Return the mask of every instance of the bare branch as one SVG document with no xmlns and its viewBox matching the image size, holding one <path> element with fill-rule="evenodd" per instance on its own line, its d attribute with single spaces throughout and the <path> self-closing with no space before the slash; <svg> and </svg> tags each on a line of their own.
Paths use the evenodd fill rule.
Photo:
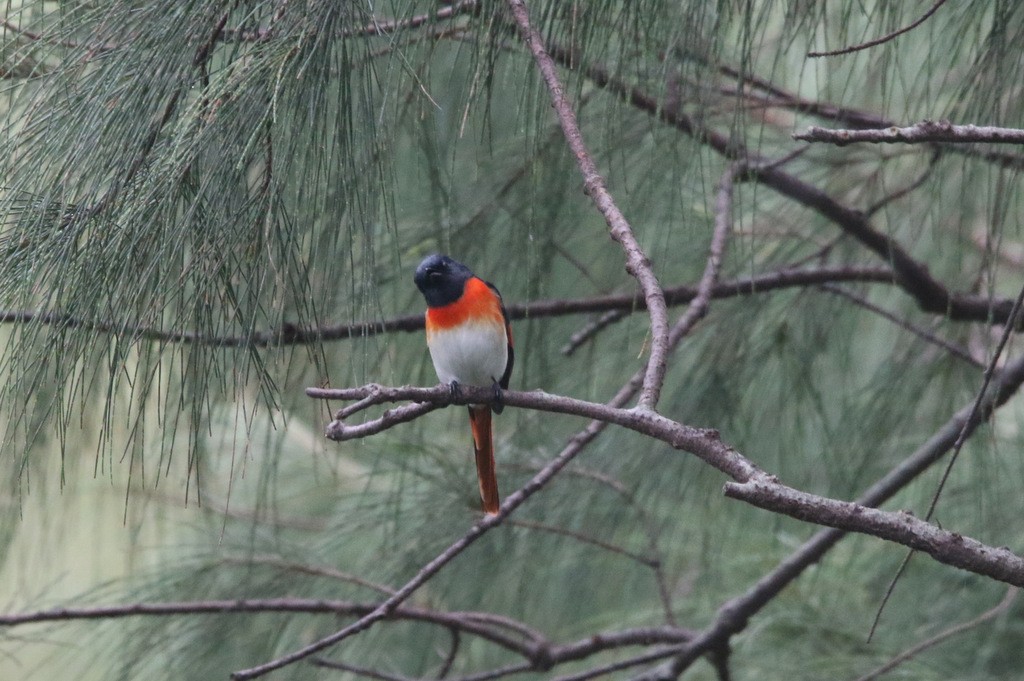
<svg viewBox="0 0 1024 681">
<path fill-rule="evenodd" d="M 338 600 L 291 598 L 270 598 L 266 599 L 241 599 L 171 602 L 136 603 L 120 605 L 74 608 L 57 608 L 17 614 L 0 615 L 0 627 L 10 627 L 58 621 L 107 619 L 116 619 L 128 617 L 281 612 L 362 616 L 377 609 L 377 604 Z M 433 623 L 473 634 L 521 655 L 529 656 L 535 643 L 525 643 L 473 618 L 471 613 L 450 613 L 413 606 L 394 607 L 389 615 L 393 618 Z"/>
<path fill-rule="evenodd" d="M 867 534 L 889 540 L 929 554 L 937 561 L 1017 586 L 1024 586 L 1024 559 L 1007 549 L 988 546 L 972 538 L 939 528 L 904 511 L 886 512 L 851 502 L 844 502 L 799 491 L 780 483 L 771 476 L 760 475 L 744 483 L 727 482 L 725 486 L 725 496 L 742 500 L 758 507 L 795 518 L 844 530 Z"/>
<path fill-rule="evenodd" d="M 506 523 L 512 526 L 535 530 L 572 538 L 581 543 L 592 545 L 612 553 L 623 556 L 650 568 L 658 567 L 659 561 L 616 545 L 606 541 L 561 527 L 529 520 L 511 520 Z"/>
<path fill-rule="evenodd" d="M 556 665 L 584 659 L 599 653 L 625 647 L 684 643 L 694 635 L 692 630 L 672 626 L 644 627 L 595 633 L 580 640 L 564 644 L 554 644 L 539 633 L 515 621 L 481 612 L 445 612 L 403 605 L 393 608 L 389 618 L 433 623 L 449 628 L 454 637 L 450 657 L 457 651 L 459 632 L 474 635 L 503 647 L 526 659 L 528 664 L 519 671 L 548 669 Z M 377 604 L 318 599 L 277 598 L 144 603 L 84 608 L 60 608 L 10 615 L 0 615 L 0 626 L 11 627 L 57 621 L 111 619 L 145 616 L 168 616 L 265 612 L 322 613 L 362 616 L 375 611 Z M 404 677 L 382 673 L 378 670 L 355 667 L 339 662 L 324 660 L 323 666 L 341 668 L 370 677 L 395 679 Z M 510 625 L 513 630 L 526 633 L 525 641 L 508 636 L 495 628 Z"/>
<path fill-rule="evenodd" d="M 221 559 L 222 563 L 248 566 L 255 565 L 264 565 L 284 571 L 296 572 L 314 576 L 319 576 L 358 585 L 385 595 L 390 595 L 395 591 L 391 588 L 365 579 L 356 575 L 325 566 L 313 565 L 284 559 L 274 555 L 247 555 L 243 556 L 228 556 Z"/>
<path fill-rule="evenodd" d="M 742 162 L 733 165 L 724 172 L 717 187 L 715 208 L 714 229 L 705 268 L 698 286 L 697 294 L 690 303 L 687 309 L 673 327 L 670 336 L 673 346 L 683 337 L 707 314 L 715 285 L 718 279 L 727 239 L 732 226 L 732 206 L 734 178 L 747 170 L 747 164 Z"/>
<path fill-rule="evenodd" d="M 812 52 L 807 53 L 807 57 L 812 58 L 842 55 L 870 48 L 892 40 L 912 30 L 921 24 L 934 14 L 947 0 L 937 0 L 934 5 L 930 8 L 919 18 L 910 24 L 897 30 L 878 38 L 867 42 L 830 51 Z"/>
<path fill-rule="evenodd" d="M 985 143 L 1024 144 L 1024 129 L 969 125 L 955 125 L 947 121 L 926 121 L 907 127 L 889 127 L 877 129 L 830 129 L 812 125 L 804 131 L 792 134 L 795 140 L 811 142 L 825 142 L 841 146 L 856 143 L 918 144 L 927 143 Z"/>
<path fill-rule="evenodd" d="M 726 65 L 720 65 L 719 71 L 754 89 L 767 93 L 768 98 L 755 97 L 765 105 L 787 109 L 824 119 L 838 121 L 855 128 L 877 128 L 889 126 L 893 124 L 890 120 L 875 113 L 836 105 L 826 102 L 806 99 L 780 87 L 770 81 Z M 754 94 L 748 91 L 743 93 L 745 97 L 755 98 Z M 734 91 L 725 94 L 736 94 Z"/>
<path fill-rule="evenodd" d="M 667 365 L 669 327 L 664 293 L 653 270 L 649 259 L 637 240 L 630 225 L 613 200 L 584 142 L 572 107 L 565 94 L 557 73 L 554 61 L 545 48 L 543 39 L 530 22 L 529 12 L 523 0 L 507 0 L 520 32 L 544 79 L 567 141 L 574 154 L 584 182 L 584 190 L 604 217 L 614 240 L 620 243 L 626 255 L 626 269 L 638 282 L 643 292 L 651 322 L 651 349 L 638 405 L 647 409 L 654 409 L 659 397 Z"/>
<path fill-rule="evenodd" d="M 613 310 L 603 314 L 598 318 L 588 323 L 583 327 L 571 335 L 567 342 L 560 350 L 561 354 L 568 357 L 602 331 L 615 323 L 628 316 L 628 312 L 623 310 Z"/>
<path fill-rule="evenodd" d="M 978 616 L 968 621 L 957 624 L 907 649 L 876 669 L 858 678 L 857 681 L 873 681 L 888 672 L 927 649 L 935 646 L 954 636 L 976 627 L 1006 611 L 1015 600 L 1019 592 L 1019 587 L 1010 587 L 1001 602 Z"/>
<path fill-rule="evenodd" d="M 329 669 L 348 672 L 356 675 L 379 680 L 380 681 L 417 681 L 413 678 L 394 674 L 386 673 L 375 669 L 353 665 L 343 662 L 316 657 L 311 659 L 310 663 L 316 666 Z"/>
<path fill-rule="evenodd" d="M 627 428 L 662 441 L 677 449 L 690 452 L 735 480 L 742 481 L 748 480 L 759 467 L 720 441 L 717 431 L 686 426 L 665 417 L 642 410 L 627 409 L 611 404 L 596 403 L 537 390 L 528 392 L 504 390 L 501 397 L 502 403 L 507 406 L 580 416 Z M 491 404 L 496 397 L 490 388 L 463 385 L 454 396 L 449 386 L 443 384 L 429 388 L 409 386 L 391 387 L 369 384 L 362 387 L 339 389 L 306 388 L 309 397 L 324 399 L 357 400 L 365 408 L 386 402 L 412 401 L 414 406 L 429 405 L 433 408 L 450 405 Z M 327 436 L 332 439 L 353 439 L 376 433 L 398 423 L 386 415 L 350 428 L 336 420 L 327 426 Z"/>
<path fill-rule="evenodd" d="M 440 668 L 434 679 L 440 680 L 445 678 L 451 670 L 459 650 L 461 643 L 461 636 L 458 629 L 450 628 L 451 641 L 448 652 L 444 659 Z"/>
</svg>

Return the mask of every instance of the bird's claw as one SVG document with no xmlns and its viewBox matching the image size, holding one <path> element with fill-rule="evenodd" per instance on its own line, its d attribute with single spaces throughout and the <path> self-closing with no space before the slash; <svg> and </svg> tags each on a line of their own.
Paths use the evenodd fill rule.
<svg viewBox="0 0 1024 681">
<path fill-rule="evenodd" d="M 500 414 L 503 410 L 504 406 L 503 401 L 503 392 L 501 387 L 497 381 L 492 382 L 493 398 L 492 409 L 496 414 Z"/>
<path fill-rule="evenodd" d="M 461 395 L 461 387 L 458 381 L 452 380 L 449 385 L 449 393 L 452 399 L 458 399 Z"/>
</svg>

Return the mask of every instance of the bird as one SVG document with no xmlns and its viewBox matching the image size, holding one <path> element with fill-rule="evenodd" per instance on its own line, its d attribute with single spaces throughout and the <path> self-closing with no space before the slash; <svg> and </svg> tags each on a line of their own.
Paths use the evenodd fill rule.
<svg viewBox="0 0 1024 681">
<path fill-rule="evenodd" d="M 508 388 L 514 362 L 513 341 L 508 316 L 498 289 L 492 284 L 477 277 L 469 267 L 443 254 L 431 254 L 420 263 L 415 272 L 414 281 L 426 300 L 425 324 L 427 345 L 438 379 L 457 394 L 461 385 L 492 387 L 496 398 L 491 405 L 468 405 L 481 502 L 486 515 L 495 515 L 501 506 L 495 468 L 491 412 L 502 413 L 501 390 Z"/>
</svg>

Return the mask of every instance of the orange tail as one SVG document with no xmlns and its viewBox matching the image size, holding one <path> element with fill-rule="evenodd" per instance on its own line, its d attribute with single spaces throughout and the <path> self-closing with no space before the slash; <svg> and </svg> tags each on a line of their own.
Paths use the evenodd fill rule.
<svg viewBox="0 0 1024 681">
<path fill-rule="evenodd" d="M 496 476 L 491 421 L 491 408 L 487 406 L 470 406 L 469 411 L 472 431 L 480 494 L 484 512 L 488 514 L 497 514 L 500 504 L 499 494 Z"/>
</svg>

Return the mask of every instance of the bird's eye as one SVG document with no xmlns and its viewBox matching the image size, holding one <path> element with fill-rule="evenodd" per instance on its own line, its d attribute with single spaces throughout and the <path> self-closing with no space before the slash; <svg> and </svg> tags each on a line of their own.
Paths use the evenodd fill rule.
<svg viewBox="0 0 1024 681">
<path fill-rule="evenodd" d="M 428 273 L 428 279 L 433 282 L 440 281 L 443 277 L 442 271 L 436 270 L 430 270 Z"/>
</svg>

